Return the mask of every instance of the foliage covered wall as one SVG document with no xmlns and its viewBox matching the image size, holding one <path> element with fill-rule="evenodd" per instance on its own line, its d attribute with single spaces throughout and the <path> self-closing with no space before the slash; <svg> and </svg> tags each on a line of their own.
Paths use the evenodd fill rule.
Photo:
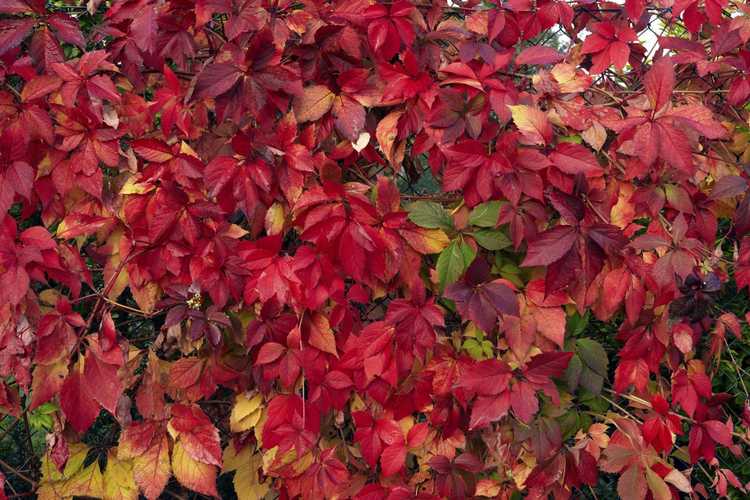
<svg viewBox="0 0 750 500">
<path fill-rule="evenodd" d="M 0 0 L 0 413 L 0 440 L 17 438 L 15 451 L 0 455 L 7 494 L 70 499 L 74 494 L 113 499 L 200 497 L 390 499 L 619 497 L 630 500 L 747 495 L 748 408 L 747 287 L 750 283 L 749 113 L 750 75 L 750 8 L 741 0 L 585 0 L 435 1 L 300 0 Z"/>
</svg>

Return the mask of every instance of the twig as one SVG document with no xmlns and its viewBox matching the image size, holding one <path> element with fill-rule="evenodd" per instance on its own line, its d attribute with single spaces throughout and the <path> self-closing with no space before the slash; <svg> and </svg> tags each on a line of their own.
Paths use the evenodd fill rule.
<svg viewBox="0 0 750 500">
<path fill-rule="evenodd" d="M 745 395 L 746 399 L 750 399 L 750 395 L 748 394 L 748 390 L 744 382 L 744 378 L 738 369 L 740 368 L 725 337 L 723 339 L 725 344 L 727 348 L 727 351 L 731 359 L 733 364 L 736 371 Z"/>
<path fill-rule="evenodd" d="M 10 426 L 3 430 L 2 434 L 0 434 L 0 441 L 1 441 L 13 430 L 20 420 L 16 418 Z"/>
<path fill-rule="evenodd" d="M 23 99 L 21 95 L 10 83 L 6 82 L 5 83 L 6 88 L 12 92 L 19 100 L 23 101 Z"/>
<path fill-rule="evenodd" d="M 24 411 L 23 414 L 25 428 L 28 448 L 29 448 L 29 455 L 34 458 L 35 466 L 39 459 L 34 449 L 32 439 L 31 433 L 31 429 L 28 418 L 28 411 Z"/>
<path fill-rule="evenodd" d="M 653 408 L 650 402 L 636 396 L 628 394 L 619 394 L 612 390 L 606 388 L 603 390 L 627 400 L 644 406 L 649 409 L 653 409 Z M 669 413 L 676 416 L 680 419 L 691 424 L 699 424 L 699 422 L 690 417 L 685 416 L 673 411 Z M 601 397 L 619 409 L 625 412 L 629 416 L 635 419 L 636 421 L 641 422 L 641 420 L 635 417 L 622 407 L 618 405 L 604 396 Z M 732 432 L 732 435 L 747 444 L 750 444 L 750 440 L 743 435 L 736 432 Z"/>
<path fill-rule="evenodd" d="M 36 488 L 37 483 L 32 479 L 6 462 L 2 459 L 0 459 L 0 465 L 4 467 L 10 471 L 15 475 L 19 477 L 25 481 L 33 487 L 31 488 Z"/>
</svg>

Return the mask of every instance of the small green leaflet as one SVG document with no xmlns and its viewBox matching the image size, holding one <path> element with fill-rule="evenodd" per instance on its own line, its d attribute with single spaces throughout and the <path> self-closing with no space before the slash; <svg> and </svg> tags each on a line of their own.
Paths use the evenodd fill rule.
<svg viewBox="0 0 750 500">
<path fill-rule="evenodd" d="M 471 212 L 469 218 L 469 223 L 474 226 L 489 228 L 495 227 L 499 217 L 499 212 L 502 205 L 501 201 L 492 201 L 486 202 L 476 206 Z"/>
<path fill-rule="evenodd" d="M 470 234 L 476 241 L 479 245 L 488 250 L 494 251 L 501 250 L 510 246 L 512 243 L 508 237 L 500 230 L 482 229 Z"/>
<path fill-rule="evenodd" d="M 472 247 L 459 237 L 451 242 L 441 253 L 438 258 L 436 267 L 441 289 L 459 279 L 474 259 L 476 254 Z"/>
<path fill-rule="evenodd" d="M 453 223 L 450 214 L 438 203 L 426 201 L 417 201 L 406 207 L 409 213 L 408 218 L 418 226 L 430 229 L 434 229 L 453 230 Z"/>
<path fill-rule="evenodd" d="M 579 385 L 594 394 L 597 395 L 601 392 L 604 380 L 608 377 L 608 358 L 606 353 L 601 344 L 591 339 L 585 338 L 580 338 L 576 340 L 575 349 L 576 354 L 571 359 L 566 372 L 566 378 L 570 389 L 575 390 Z"/>
</svg>

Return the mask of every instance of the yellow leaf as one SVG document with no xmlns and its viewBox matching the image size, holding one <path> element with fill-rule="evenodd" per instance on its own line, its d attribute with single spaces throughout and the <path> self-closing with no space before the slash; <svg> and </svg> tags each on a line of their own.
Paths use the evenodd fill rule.
<svg viewBox="0 0 750 500">
<path fill-rule="evenodd" d="M 133 463 L 129 460 L 118 460 L 114 453 L 109 453 L 106 468 L 104 472 L 103 479 L 104 488 L 103 495 L 104 500 L 126 500 L 138 498 L 138 489 L 134 478 Z"/>
<path fill-rule="evenodd" d="M 263 430 L 265 423 L 267 419 L 267 413 L 263 412 L 259 421 L 254 428 L 254 433 L 258 446 L 261 447 L 262 445 L 262 438 Z"/>
<path fill-rule="evenodd" d="M 622 229 L 631 223 L 635 216 L 635 209 L 632 202 L 630 200 L 634 190 L 633 186 L 629 184 L 621 184 L 618 196 L 618 201 L 612 208 L 610 212 L 610 219 L 612 224 Z"/>
<path fill-rule="evenodd" d="M 278 202 L 274 202 L 269 208 L 266 213 L 265 220 L 265 227 L 268 235 L 272 235 L 279 234 L 283 228 L 285 220 L 285 213 L 284 206 Z"/>
<path fill-rule="evenodd" d="M 681 491 L 685 493 L 691 493 L 693 490 L 689 480 L 683 473 L 676 469 L 673 469 L 665 476 L 664 481 L 671 484 Z"/>
<path fill-rule="evenodd" d="M 71 497 L 89 496 L 92 497 L 103 497 L 103 481 L 101 471 L 98 462 L 94 462 L 69 479 L 66 486 L 65 495 Z"/>
<path fill-rule="evenodd" d="M 183 154 L 195 157 L 195 158 L 199 158 L 198 154 L 184 141 L 181 141 L 180 148 L 180 153 Z"/>
<path fill-rule="evenodd" d="M 359 153 L 368 145 L 370 140 L 371 136 L 368 132 L 364 131 L 359 134 L 356 142 L 351 143 L 354 150 Z"/>
<path fill-rule="evenodd" d="M 237 395 L 230 417 L 230 428 L 232 432 L 241 432 L 246 431 L 254 427 L 259 421 L 262 414 L 262 410 L 261 406 L 263 402 L 262 395 L 258 394 L 251 397 L 244 393 Z"/>
<path fill-rule="evenodd" d="M 591 78 L 587 76 L 577 72 L 574 65 L 565 63 L 561 63 L 554 66 L 550 71 L 550 72 L 558 83 L 560 92 L 563 93 L 573 93 L 582 92 L 588 88 L 591 83 Z"/>
<path fill-rule="evenodd" d="M 146 184 L 142 184 L 137 182 L 137 176 L 129 176 L 120 190 L 120 194 L 123 195 L 142 194 L 146 193 L 149 188 Z"/>
<path fill-rule="evenodd" d="M 216 480 L 217 470 L 215 466 L 210 465 L 194 460 L 186 451 L 179 439 L 174 445 L 172 456 L 172 467 L 174 475 L 178 482 L 187 488 L 199 493 L 211 496 L 218 496 L 216 489 Z"/>
<path fill-rule="evenodd" d="M 123 234 L 122 228 L 113 231 L 103 248 L 103 252 L 108 252 L 110 256 L 105 263 L 104 272 L 104 283 L 110 283 L 114 278 L 114 283 L 111 287 L 107 297 L 115 301 L 128 285 L 129 281 L 129 277 L 125 266 L 121 266 L 122 258 L 120 254 L 120 247 Z"/>
<path fill-rule="evenodd" d="M 295 98 L 292 105 L 297 121 L 301 123 L 305 122 L 318 120 L 330 110 L 335 96 L 325 85 L 314 85 L 304 88 L 302 94 Z"/>
<path fill-rule="evenodd" d="M 592 126 L 582 132 L 581 136 L 583 140 L 595 150 L 598 151 L 603 147 L 607 137 L 606 129 L 598 122 L 593 122 Z"/>
<path fill-rule="evenodd" d="M 103 497 L 102 475 L 97 461 L 84 468 L 83 465 L 89 450 L 87 446 L 81 443 L 74 443 L 69 446 L 70 456 L 61 474 L 47 454 L 42 461 L 42 476 L 36 496 L 41 500 L 61 500 L 70 499 L 77 496 Z"/>
<path fill-rule="evenodd" d="M 269 489 L 268 483 L 259 481 L 259 471 L 262 467 L 262 456 L 259 454 L 254 454 L 251 446 L 247 446 L 237 453 L 233 443 L 230 443 L 225 450 L 223 459 L 225 472 L 236 471 L 233 481 L 234 486 L 239 500 L 256 500 L 264 497 Z"/>
</svg>

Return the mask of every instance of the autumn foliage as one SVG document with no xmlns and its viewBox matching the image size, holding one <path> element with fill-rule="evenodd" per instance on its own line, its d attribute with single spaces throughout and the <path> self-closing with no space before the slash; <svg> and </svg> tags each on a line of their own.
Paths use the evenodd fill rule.
<svg viewBox="0 0 750 500">
<path fill-rule="evenodd" d="M 229 496 L 216 482 L 232 483 L 238 498 L 352 498 L 366 500 L 581 497 L 604 491 L 605 498 L 662 500 L 746 493 L 748 479 L 719 459 L 748 453 L 750 416 L 744 381 L 733 395 L 716 388 L 714 378 L 721 363 L 747 373 L 732 357 L 731 342 L 741 342 L 748 318 L 716 306 L 715 296 L 728 287 L 743 295 L 750 284 L 750 125 L 750 9 L 741 0 L 511 1 L 237 0 L 0 0 L 0 413 L 23 424 L 43 408 L 50 417 L 45 449 L 24 474 L 0 460 L 6 479 L 19 475 L 38 498 L 156 498 L 163 494 Z M 106 446 L 93 446 L 92 430 L 104 424 L 112 431 Z M 609 336 L 588 327 L 595 322 L 611 325 Z"/>
</svg>

